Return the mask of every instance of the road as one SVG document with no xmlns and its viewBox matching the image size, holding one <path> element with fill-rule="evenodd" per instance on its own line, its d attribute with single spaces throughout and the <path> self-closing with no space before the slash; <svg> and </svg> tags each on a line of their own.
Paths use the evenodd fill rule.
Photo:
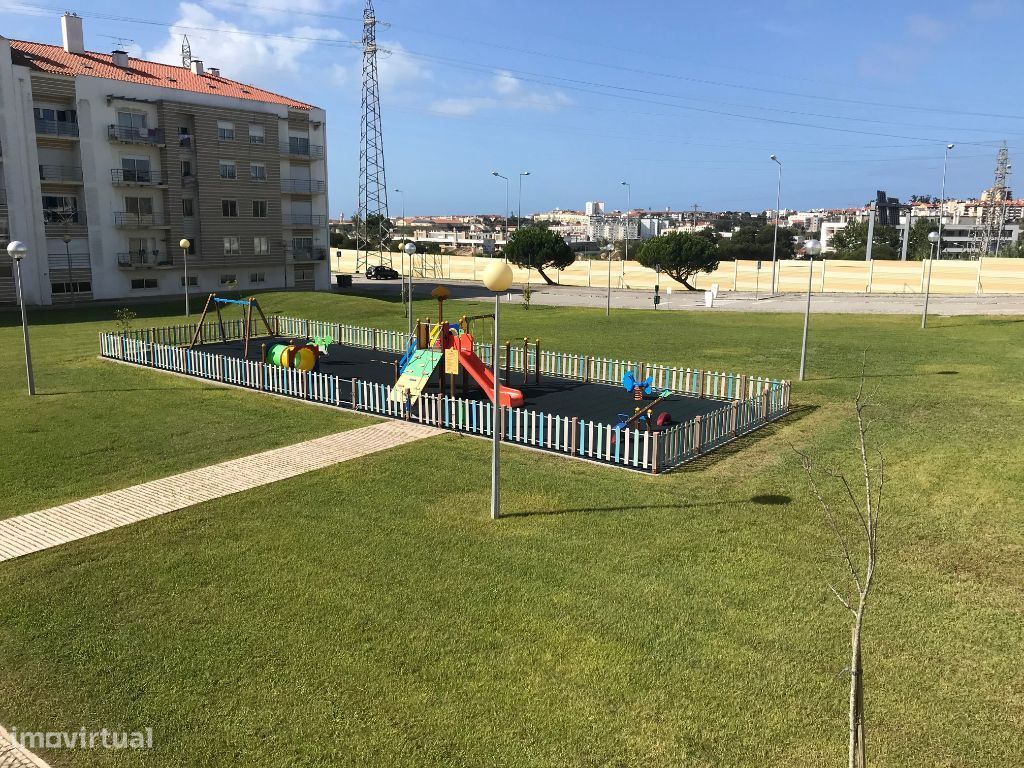
<svg viewBox="0 0 1024 768">
<path fill-rule="evenodd" d="M 712 309 L 705 306 L 703 292 L 684 291 L 663 294 L 659 310 L 682 310 L 803 313 L 806 303 L 806 294 L 783 294 L 771 297 L 744 292 L 720 292 Z M 812 311 L 819 313 L 854 314 L 921 314 L 924 299 L 921 294 L 813 294 Z M 948 316 L 971 315 L 1024 315 L 1024 295 L 949 296 L 932 294 L 929 303 L 929 314 Z M 531 303 L 538 305 L 604 308 L 608 297 L 605 290 L 565 286 L 533 287 Z M 440 282 L 451 290 L 453 298 L 487 300 L 491 295 L 481 284 L 468 281 L 439 280 L 420 280 L 415 287 L 416 298 L 428 298 L 430 290 Z M 612 290 L 612 309 L 653 309 L 651 291 Z M 363 294 L 397 296 L 400 290 L 400 281 L 370 281 L 360 277 L 353 277 L 353 292 Z M 521 291 L 514 288 L 509 297 L 512 303 L 521 303 Z M 340 293 L 349 290 L 336 288 Z"/>
</svg>

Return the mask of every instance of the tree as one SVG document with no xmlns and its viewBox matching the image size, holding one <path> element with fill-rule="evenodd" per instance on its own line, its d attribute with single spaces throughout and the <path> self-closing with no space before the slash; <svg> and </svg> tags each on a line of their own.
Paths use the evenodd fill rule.
<svg viewBox="0 0 1024 768">
<path fill-rule="evenodd" d="M 937 224 L 934 220 L 923 218 L 919 218 L 913 224 L 911 228 L 908 252 L 908 260 L 923 260 L 930 257 L 932 246 L 928 238 L 930 232 L 937 230 Z"/>
<path fill-rule="evenodd" d="M 771 260 L 775 236 L 774 223 L 758 226 L 744 225 L 734 232 L 731 238 L 723 239 L 719 246 L 720 258 L 724 260 L 746 259 L 751 260 Z M 794 239 L 796 234 L 791 228 L 779 226 L 776 253 L 778 259 L 790 259 L 795 255 Z"/>
<path fill-rule="evenodd" d="M 842 259 L 864 259 L 866 255 L 868 222 L 852 222 L 842 229 L 836 231 L 832 238 L 830 243 L 836 252 L 835 258 Z M 872 257 L 879 259 L 897 259 L 900 246 L 900 231 L 893 227 L 876 225 L 874 231 Z M 878 246 L 888 246 L 883 248 Z"/>
<path fill-rule="evenodd" d="M 546 229 L 535 227 L 525 227 L 512 233 L 504 250 L 505 255 L 509 262 L 521 267 L 536 269 L 548 285 L 555 284 L 545 273 L 545 269 L 564 269 L 574 263 L 575 255 L 561 236 Z"/>
<path fill-rule="evenodd" d="M 867 439 L 868 425 L 865 418 L 867 404 L 863 398 L 864 379 L 862 375 L 854 409 L 856 414 L 858 458 L 864 486 L 862 499 L 840 469 L 825 470 L 823 479 L 833 484 L 843 507 L 848 511 L 844 514 L 818 481 L 811 458 L 806 454 L 798 453 L 814 494 L 823 510 L 827 525 L 838 546 L 849 583 L 842 591 L 829 582 L 828 588 L 851 616 L 851 644 L 849 673 L 850 677 L 848 723 L 848 768 L 865 768 L 867 760 L 862 653 L 864 620 L 874 578 L 877 558 L 877 537 L 885 480 L 885 464 L 882 455 L 876 449 L 877 462 L 873 468 Z"/>
<path fill-rule="evenodd" d="M 718 267 L 719 259 L 716 245 L 708 237 L 697 234 L 674 232 L 652 238 L 644 242 L 636 257 L 637 261 L 648 268 L 660 268 L 675 280 L 683 285 L 689 290 L 695 290 L 688 280 L 699 272 L 711 273 Z"/>
</svg>

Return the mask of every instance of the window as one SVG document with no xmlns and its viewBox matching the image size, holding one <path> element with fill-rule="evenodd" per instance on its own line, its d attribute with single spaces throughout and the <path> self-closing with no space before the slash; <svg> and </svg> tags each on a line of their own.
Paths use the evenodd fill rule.
<svg viewBox="0 0 1024 768">
<path fill-rule="evenodd" d="M 70 282 L 55 282 L 51 283 L 51 293 L 55 294 L 76 293 L 88 292 L 91 291 L 91 282 L 87 281 L 74 281 Z"/>
<path fill-rule="evenodd" d="M 189 245 L 186 251 L 187 255 L 195 255 L 197 252 L 196 237 L 188 238 Z"/>
<path fill-rule="evenodd" d="M 260 125 L 249 124 L 249 144 L 265 144 L 264 126 Z"/>
<path fill-rule="evenodd" d="M 255 200 L 252 203 L 252 216 L 255 218 L 266 218 L 268 215 L 268 205 L 267 201 Z"/>
<path fill-rule="evenodd" d="M 44 223 L 81 223 L 78 205 L 77 197 L 65 195 L 42 195 L 42 205 L 44 217 Z"/>
<path fill-rule="evenodd" d="M 292 246 L 293 254 L 297 257 L 309 258 L 312 252 L 313 244 L 313 237 L 292 237 Z"/>
<path fill-rule="evenodd" d="M 266 282 L 266 272 L 252 272 L 249 276 L 249 280 L 250 284 L 258 284 Z"/>
<path fill-rule="evenodd" d="M 138 182 L 147 183 L 152 181 L 150 166 L 150 160 L 147 158 L 129 157 L 123 157 L 121 160 L 122 176 L 124 182 Z"/>
<path fill-rule="evenodd" d="M 219 165 L 219 170 L 220 178 L 233 180 L 237 178 L 236 163 L 231 160 L 220 160 Z"/>
<path fill-rule="evenodd" d="M 191 160 L 182 160 L 180 163 L 181 171 L 181 175 L 183 179 L 188 178 L 193 176 L 192 165 Z"/>
<path fill-rule="evenodd" d="M 267 181 L 267 169 L 265 163 L 254 163 L 256 162 L 250 164 L 250 175 L 252 180 L 257 181 Z"/>
<path fill-rule="evenodd" d="M 222 200 L 222 215 L 225 217 L 238 217 L 238 206 L 236 200 Z"/>
<path fill-rule="evenodd" d="M 220 274 L 220 286 L 233 286 L 237 284 L 236 275 L 232 273 L 233 274 Z"/>
<path fill-rule="evenodd" d="M 308 137 L 303 137 L 289 136 L 289 151 L 291 154 L 306 155 L 310 155 L 310 143 Z"/>
<path fill-rule="evenodd" d="M 145 129 L 147 126 L 147 116 L 145 113 L 124 111 L 117 111 L 117 125 L 124 128 Z"/>
<path fill-rule="evenodd" d="M 224 248 L 224 255 L 237 255 L 240 253 L 239 246 L 239 238 L 236 236 L 228 236 L 223 238 Z"/>
<path fill-rule="evenodd" d="M 218 135 L 218 139 L 221 141 L 233 141 L 235 138 L 234 124 L 232 122 L 222 121 L 217 121 Z"/>
<path fill-rule="evenodd" d="M 191 135 L 188 126 L 178 126 L 178 139 L 180 147 L 191 147 Z"/>
<path fill-rule="evenodd" d="M 153 215 L 153 202 L 152 198 L 144 197 L 125 197 L 125 212 L 136 215 Z"/>
<path fill-rule="evenodd" d="M 198 287 L 198 277 L 195 275 L 188 275 L 188 285 L 191 287 Z M 179 278 L 181 287 L 185 287 L 185 278 L 186 277 L 182 276 Z"/>
<path fill-rule="evenodd" d="M 158 287 L 158 280 L 155 278 L 137 278 L 131 280 L 131 290 L 150 289 L 154 289 Z"/>
<path fill-rule="evenodd" d="M 182 214 L 184 218 L 191 218 L 195 216 L 194 203 L 196 202 L 191 198 L 182 198 Z"/>
<path fill-rule="evenodd" d="M 254 251 L 255 255 L 269 255 L 269 238 L 265 236 L 256 236 L 254 239 Z"/>
<path fill-rule="evenodd" d="M 73 123 L 77 122 L 77 111 L 72 109 L 59 110 L 51 108 L 42 108 L 36 107 L 33 111 L 36 120 L 40 120 Z"/>
</svg>

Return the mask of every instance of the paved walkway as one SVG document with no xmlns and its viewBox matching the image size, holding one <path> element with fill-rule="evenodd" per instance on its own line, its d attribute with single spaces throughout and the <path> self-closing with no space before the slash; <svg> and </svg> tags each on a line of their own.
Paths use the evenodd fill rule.
<svg viewBox="0 0 1024 768">
<path fill-rule="evenodd" d="M 190 471 L 105 494 L 0 521 L 0 562 L 43 550 L 136 522 L 302 474 L 438 434 L 444 430 L 406 422 L 389 421 L 327 436 Z"/>
<path fill-rule="evenodd" d="M 786 293 L 771 297 L 763 293 L 720 291 L 713 309 L 704 307 L 704 293 L 683 290 L 666 278 L 662 286 L 661 310 L 684 310 L 748 312 L 803 313 L 806 305 L 806 293 Z M 812 312 L 850 314 L 898 314 L 921 315 L 924 299 L 921 294 L 814 293 L 812 300 Z M 931 293 L 928 312 L 936 316 L 985 315 L 1024 315 L 1024 295 L 999 294 L 959 296 Z M 538 305 L 605 308 L 607 300 L 607 289 L 566 286 L 546 286 L 534 285 L 530 303 Z M 453 298 L 493 301 L 493 296 L 478 282 L 438 279 L 416 279 L 415 294 L 417 299 L 428 299 L 430 290 L 439 283 L 444 283 L 451 290 Z M 612 309 L 653 309 L 653 292 L 648 290 L 614 290 L 612 294 Z M 400 281 L 370 281 L 356 276 L 353 289 L 335 289 L 340 293 L 350 292 L 370 295 L 399 296 Z M 521 303 L 521 287 L 516 285 L 508 296 L 512 303 Z"/>
<path fill-rule="evenodd" d="M 50 768 L 49 764 L 10 738 L 10 734 L 0 725 L 0 768 Z"/>
</svg>

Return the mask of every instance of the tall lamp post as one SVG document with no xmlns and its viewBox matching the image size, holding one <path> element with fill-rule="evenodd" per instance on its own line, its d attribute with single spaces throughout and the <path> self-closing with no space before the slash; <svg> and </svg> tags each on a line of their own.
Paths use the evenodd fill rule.
<svg viewBox="0 0 1024 768">
<path fill-rule="evenodd" d="M 417 251 L 417 246 L 415 242 L 410 241 L 405 244 L 403 248 L 404 253 L 409 257 L 408 284 L 407 296 L 408 300 L 407 307 L 408 333 L 411 340 L 413 332 L 412 310 L 413 296 L 413 275 L 412 262 L 413 256 Z M 403 275 L 403 285 L 405 278 Z"/>
<path fill-rule="evenodd" d="M 934 252 L 930 254 L 926 279 L 925 284 L 925 298 L 921 322 L 921 329 L 926 328 L 930 290 L 930 284 L 932 268 L 937 252 L 937 248 L 941 240 L 941 234 L 936 231 L 932 231 L 927 236 L 928 240 L 931 245 Z"/>
<path fill-rule="evenodd" d="M 777 242 L 780 219 L 781 190 L 782 176 L 782 163 L 773 152 L 770 156 L 770 160 L 776 163 L 778 167 L 777 197 L 775 211 L 775 222 L 773 238 L 772 267 L 773 271 L 772 280 L 772 295 L 774 296 L 776 292 L 776 272 L 777 250 Z"/>
<path fill-rule="evenodd" d="M 186 321 L 190 320 L 190 308 L 189 285 L 187 262 L 187 257 L 191 244 L 188 239 L 182 238 L 179 242 L 179 246 L 182 250 L 183 255 L 184 273 L 184 285 L 185 301 Z"/>
<path fill-rule="evenodd" d="M 519 172 L 519 183 L 518 206 L 517 227 L 517 231 L 521 227 L 522 211 L 522 183 L 523 177 L 531 175 L 529 171 Z"/>
<path fill-rule="evenodd" d="M 799 381 L 805 380 L 807 348 L 812 289 L 814 257 L 820 254 L 822 248 L 819 241 L 813 239 L 806 242 L 804 246 L 804 251 L 809 260 L 809 273 L 807 295 L 802 338 L 800 366 L 799 371 Z"/>
<path fill-rule="evenodd" d="M 629 227 L 631 204 L 631 186 L 629 182 L 624 180 L 619 184 L 626 187 L 627 204 L 626 211 L 626 222 L 624 238 L 624 256 L 621 267 L 620 276 L 620 282 L 624 281 L 624 276 L 625 264 L 628 259 L 628 249 Z"/>
<path fill-rule="evenodd" d="M 72 275 L 72 266 L 69 247 L 72 238 L 69 234 L 65 234 L 62 239 L 65 245 L 67 270 L 68 276 L 68 288 L 71 293 L 71 302 L 73 306 L 75 301 L 76 290 Z"/>
<path fill-rule="evenodd" d="M 508 222 L 509 200 L 509 178 L 496 171 L 492 171 L 492 176 L 505 180 L 506 195 L 506 199 L 504 215 L 504 233 L 506 244 L 508 239 Z"/>
<path fill-rule="evenodd" d="M 936 258 L 941 258 L 941 248 L 942 234 L 944 219 L 945 191 L 948 157 L 951 150 L 955 148 L 955 144 L 950 143 L 946 145 L 944 152 L 943 168 L 942 173 L 940 200 L 938 231 Z"/>
<path fill-rule="evenodd" d="M 35 394 L 34 376 L 32 367 L 26 306 L 21 277 L 21 261 L 28 255 L 28 247 L 20 241 L 11 241 L 7 247 L 7 251 L 14 263 L 16 280 L 17 296 L 21 312 L 28 392 L 30 396 Z"/>
<path fill-rule="evenodd" d="M 493 377 L 492 460 L 491 519 L 496 521 L 500 516 L 500 451 L 501 429 L 501 401 L 500 340 L 500 295 L 511 287 L 513 280 L 513 273 L 507 262 L 495 260 L 484 272 L 483 281 L 488 290 L 494 293 L 494 344 L 492 353 Z"/>
<path fill-rule="evenodd" d="M 607 260 L 607 289 L 606 312 L 606 316 L 610 316 L 611 298 L 611 264 L 614 247 L 610 242 L 602 249 L 606 252 Z"/>
<path fill-rule="evenodd" d="M 406 217 L 406 211 L 405 194 L 403 190 L 397 188 L 393 190 L 396 194 L 400 194 L 402 197 L 402 215 L 403 221 Z"/>
</svg>

